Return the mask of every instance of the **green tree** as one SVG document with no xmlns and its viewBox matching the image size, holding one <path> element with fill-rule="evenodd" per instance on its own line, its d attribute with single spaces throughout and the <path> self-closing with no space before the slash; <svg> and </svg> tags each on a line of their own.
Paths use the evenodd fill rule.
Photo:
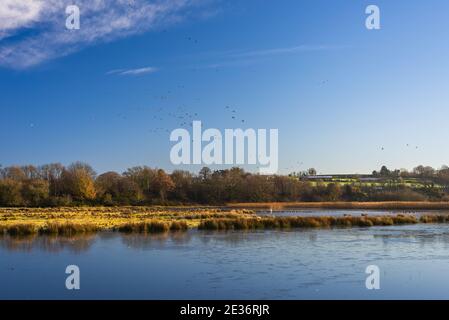
<svg viewBox="0 0 449 320">
<path fill-rule="evenodd" d="M 21 192 L 22 186 L 22 182 L 8 178 L 0 180 L 0 205 L 5 206 L 23 206 L 24 203 Z"/>
<path fill-rule="evenodd" d="M 21 190 L 22 196 L 26 205 L 31 206 L 37 206 L 44 205 L 48 203 L 50 193 L 49 182 L 45 180 L 41 179 L 30 179 L 24 183 Z"/>
</svg>

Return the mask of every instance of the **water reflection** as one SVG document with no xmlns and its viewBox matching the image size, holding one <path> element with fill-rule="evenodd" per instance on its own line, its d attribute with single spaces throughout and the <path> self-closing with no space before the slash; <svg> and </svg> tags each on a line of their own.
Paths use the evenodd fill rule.
<svg viewBox="0 0 449 320">
<path fill-rule="evenodd" d="M 167 248 L 169 243 L 172 244 L 182 245 L 190 242 L 192 238 L 192 232 L 170 232 L 172 233 L 150 234 L 121 234 L 121 240 L 123 244 L 129 248 L 138 249 L 146 249 L 155 248 L 159 249 L 163 248 Z"/>
<path fill-rule="evenodd" d="M 444 225 L 434 224 L 429 224 L 425 225 L 417 225 L 398 227 L 379 227 L 373 230 L 372 231 L 374 239 L 381 239 L 384 245 L 388 246 L 404 244 L 418 244 L 421 251 L 426 249 L 431 253 L 432 247 L 441 246 L 447 250 L 449 247 L 449 230 Z"/>
<path fill-rule="evenodd" d="M 89 250 L 95 242 L 113 240 L 120 238 L 122 242 L 126 247 L 136 249 L 163 248 L 169 243 L 181 245 L 188 243 L 192 237 L 192 232 L 176 232 L 156 234 L 123 234 L 112 232 L 101 232 L 97 234 L 82 234 L 68 237 L 64 236 L 41 235 L 19 236 L 12 236 L 6 235 L 0 237 L 0 248 L 10 251 L 30 252 L 34 250 L 39 250 L 52 253 L 57 253 L 66 250 L 75 253 L 81 253 Z"/>
<path fill-rule="evenodd" d="M 442 244 L 449 249 L 449 230 L 439 225 L 425 224 L 416 225 L 360 228 L 311 229 L 274 231 L 263 230 L 235 231 L 203 231 L 191 230 L 187 232 L 175 232 L 156 234 L 127 234 L 112 232 L 101 232 L 97 234 L 86 234 L 71 236 L 41 236 L 37 235 L 25 236 L 0 236 L 0 248 L 9 251 L 30 252 L 34 250 L 39 250 L 52 253 L 56 253 L 66 250 L 75 253 L 81 253 L 89 250 L 95 242 L 111 241 L 119 239 L 125 247 L 142 250 L 171 248 L 189 244 L 194 239 L 198 241 L 203 245 L 210 245 L 216 243 L 225 243 L 229 246 L 235 247 L 250 243 L 256 242 L 268 235 L 274 241 L 281 241 L 290 235 L 297 234 L 303 239 L 312 244 L 318 242 L 320 235 L 333 235 L 333 242 L 348 241 L 345 237 L 350 236 L 354 242 L 366 241 L 370 239 L 379 239 L 385 246 L 408 242 L 420 244 L 422 248 L 427 245 Z"/>
<path fill-rule="evenodd" d="M 96 235 L 80 235 L 68 237 L 66 236 L 43 236 L 33 235 L 31 236 L 4 236 L 0 237 L 0 248 L 10 251 L 30 252 L 37 249 L 38 250 L 54 253 L 60 252 L 64 250 L 68 250 L 74 253 L 81 253 L 89 249 L 95 241 Z"/>
</svg>

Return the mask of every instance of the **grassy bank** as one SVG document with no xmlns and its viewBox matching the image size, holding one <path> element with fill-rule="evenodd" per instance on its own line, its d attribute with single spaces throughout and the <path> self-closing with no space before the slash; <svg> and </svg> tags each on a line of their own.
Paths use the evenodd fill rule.
<svg viewBox="0 0 449 320">
<path fill-rule="evenodd" d="M 198 227 L 199 230 L 245 230 L 268 229 L 282 229 L 305 228 L 321 228 L 344 227 L 359 227 L 386 226 L 401 225 L 423 223 L 449 223 L 449 215 L 425 215 L 418 217 L 411 215 L 407 215 L 397 214 L 399 215 L 379 216 L 366 216 L 354 217 L 350 216 L 342 217 L 332 217 L 328 216 L 312 217 L 264 217 L 241 219 L 208 219 L 201 222 Z"/>
<path fill-rule="evenodd" d="M 109 230 L 130 233 L 155 233 L 181 231 L 197 227 L 203 219 L 228 219 L 253 217 L 256 212 L 249 210 L 242 210 L 211 208 L 207 207 L 202 208 L 186 207 L 63 207 L 59 208 L 0 208 L 0 234 L 19 235 L 47 234 L 54 235 L 72 235 L 78 233 L 90 233 Z"/>
<path fill-rule="evenodd" d="M 58 235 L 71 236 L 75 234 L 88 234 L 100 231 L 113 231 L 127 233 L 143 233 L 147 234 L 185 231 L 194 228 L 201 230 L 237 230 L 270 229 L 317 228 L 385 226 L 422 223 L 449 223 L 449 215 L 441 214 L 429 214 L 418 216 L 406 214 L 375 216 L 339 216 L 301 217 L 265 217 L 257 216 L 254 211 L 243 209 L 239 210 L 235 209 L 168 207 L 85 207 L 83 208 L 48 208 L 44 209 L 14 208 L 0 209 L 0 235 L 20 236 L 35 235 Z"/>
<path fill-rule="evenodd" d="M 42 224 L 32 223 L 26 223 L 20 222 L 0 225 L 0 234 L 6 234 L 12 236 L 45 235 L 50 235 L 71 236 L 77 234 L 86 234 L 109 230 L 122 232 L 125 233 L 162 233 L 172 231 L 186 231 L 188 228 L 188 224 L 184 221 L 177 221 L 149 220 L 151 221 L 130 222 L 117 225 L 111 228 L 104 228 L 93 222 L 85 223 L 57 222 L 50 222 Z"/>
<path fill-rule="evenodd" d="M 237 219 L 209 219 L 201 222 L 197 229 L 204 230 L 240 230 L 263 229 L 280 229 L 303 228 L 320 228 L 343 227 L 359 227 L 382 226 L 409 224 L 415 224 L 420 221 L 414 216 L 408 215 L 397 215 L 395 216 L 337 217 L 328 217 L 324 216 L 318 217 L 269 217 L 259 218 Z"/>
<path fill-rule="evenodd" d="M 227 208 L 244 208 L 257 210 L 258 209 L 271 209 L 275 210 L 286 209 L 349 209 L 376 210 L 449 210 L 449 202 L 439 202 L 417 201 L 407 201 L 403 202 L 275 202 L 253 203 L 233 203 L 227 204 Z"/>
</svg>

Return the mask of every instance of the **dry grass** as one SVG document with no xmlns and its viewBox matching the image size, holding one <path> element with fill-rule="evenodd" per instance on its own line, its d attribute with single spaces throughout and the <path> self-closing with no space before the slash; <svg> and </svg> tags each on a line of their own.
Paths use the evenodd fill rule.
<svg viewBox="0 0 449 320">
<path fill-rule="evenodd" d="M 125 232 L 154 233 L 182 231 L 196 227 L 202 219 L 219 218 L 245 218 L 254 216 L 256 212 L 249 210 L 239 210 L 204 207 L 196 208 L 190 207 L 76 207 L 64 207 L 60 208 L 0 208 L 0 234 L 7 234 L 21 236 L 37 234 L 64 235 L 71 235 L 79 233 L 89 233 L 110 230 Z"/>
<path fill-rule="evenodd" d="M 405 224 L 414 224 L 418 223 L 418 219 L 410 215 L 397 215 L 393 216 L 337 217 L 324 216 L 320 217 L 264 217 L 244 219 L 210 219 L 202 221 L 198 227 L 201 230 L 239 230 L 262 229 L 279 229 L 302 228 L 319 228 L 342 227 L 359 227 L 382 226 Z"/>
<path fill-rule="evenodd" d="M 0 209 L 0 235 L 7 234 L 13 236 L 48 235 L 56 235 L 71 236 L 77 234 L 85 234 L 108 230 L 129 233 L 164 233 L 182 231 L 197 227 L 203 230 L 241 230 L 264 229 L 314 228 L 388 226 L 392 225 L 422 223 L 449 223 L 449 215 L 439 214 L 422 215 L 419 219 L 413 215 L 357 216 L 351 216 L 295 217 L 258 217 L 254 211 L 246 210 L 210 208 L 196 208 L 174 207 L 170 208 L 150 207 L 115 207 L 110 208 L 90 207 L 79 208 L 11 209 Z"/>
<path fill-rule="evenodd" d="M 162 233 L 170 231 L 186 231 L 188 228 L 188 224 L 184 221 L 175 221 L 171 222 L 167 221 L 144 221 L 140 222 L 134 222 L 126 223 L 115 228 L 115 230 L 122 232 L 129 233 Z"/>
<path fill-rule="evenodd" d="M 37 231 L 41 234 L 59 235 L 70 236 L 81 233 L 92 233 L 102 230 L 94 224 L 90 223 L 86 223 L 56 222 L 48 222 Z"/>
<path fill-rule="evenodd" d="M 420 222 L 423 223 L 449 223 L 449 215 L 424 215 L 420 217 Z"/>
</svg>

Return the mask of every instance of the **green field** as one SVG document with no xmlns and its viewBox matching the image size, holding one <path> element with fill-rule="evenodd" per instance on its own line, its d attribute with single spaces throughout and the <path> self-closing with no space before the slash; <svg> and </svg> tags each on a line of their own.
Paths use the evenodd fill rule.
<svg viewBox="0 0 449 320">
<path fill-rule="evenodd" d="M 397 179 L 381 179 L 377 181 L 364 181 L 358 178 L 332 178 L 330 179 L 317 179 L 312 181 L 310 180 L 304 180 L 310 182 L 312 186 L 322 185 L 326 186 L 332 183 L 341 185 L 342 186 L 347 185 L 351 185 L 361 187 L 377 187 L 381 188 L 386 187 L 406 187 L 416 189 L 427 188 L 431 187 L 441 189 L 448 187 L 431 181 L 417 178 Z"/>
</svg>

